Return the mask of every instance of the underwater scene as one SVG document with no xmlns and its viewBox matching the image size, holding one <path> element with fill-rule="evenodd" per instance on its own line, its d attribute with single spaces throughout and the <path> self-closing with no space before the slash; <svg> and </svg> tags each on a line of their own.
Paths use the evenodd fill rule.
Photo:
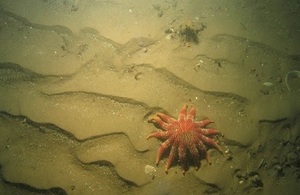
<svg viewBox="0 0 300 195">
<path fill-rule="evenodd" d="M 296 0 L 234 0 L 228 1 L 214 0 L 66 0 L 0 0 L 0 194 L 19 195 L 66 195 L 133 194 L 157 195 L 204 194 L 228 195 L 235 194 L 299 194 L 300 188 L 300 2 Z"/>
</svg>

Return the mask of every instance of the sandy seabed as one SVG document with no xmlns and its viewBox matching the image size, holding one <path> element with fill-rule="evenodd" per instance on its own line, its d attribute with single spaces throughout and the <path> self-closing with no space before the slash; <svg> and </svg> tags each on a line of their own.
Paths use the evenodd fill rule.
<svg viewBox="0 0 300 195">
<path fill-rule="evenodd" d="M 0 194 L 85 194 L 159 194 L 297 194 L 300 190 L 300 7 L 299 1 L 251 1 L 191 0 L 187 1 L 169 0 L 162 1 L 154 0 L 127 1 L 119 0 L 67 0 L 61 1 L 39 0 L 1 0 L 0 6 Z M 176 162 L 166 175 L 164 171 L 165 158 L 158 166 L 154 164 L 160 141 L 153 139 L 145 140 L 148 134 L 157 130 L 156 125 L 147 121 L 159 111 L 177 117 L 184 104 L 196 106 L 198 120 L 209 118 L 216 123 L 209 125 L 224 134 L 215 138 L 224 152 L 224 157 L 214 149 L 209 150 L 211 166 L 202 158 L 200 170 L 196 171 L 192 165 L 184 176 Z"/>
</svg>

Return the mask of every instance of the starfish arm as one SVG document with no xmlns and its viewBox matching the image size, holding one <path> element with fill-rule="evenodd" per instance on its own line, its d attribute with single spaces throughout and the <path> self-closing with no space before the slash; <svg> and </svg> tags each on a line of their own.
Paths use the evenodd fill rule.
<svg viewBox="0 0 300 195">
<path fill-rule="evenodd" d="M 190 111 L 188 115 L 187 114 L 187 119 L 189 119 L 194 120 L 194 119 L 196 115 L 196 109 L 192 106 Z"/>
<path fill-rule="evenodd" d="M 196 126 L 202 128 L 204 128 L 210 124 L 214 123 L 215 122 L 209 119 L 205 119 L 198 122 L 195 122 Z"/>
<path fill-rule="evenodd" d="M 208 163 L 208 164 L 212 164 L 211 163 L 207 154 L 207 150 L 205 146 L 201 140 L 200 139 L 198 143 L 197 141 L 197 147 L 200 149 L 201 153 L 205 155 L 205 158 Z"/>
<path fill-rule="evenodd" d="M 199 138 L 204 142 L 210 145 L 217 150 L 222 154 L 223 154 L 222 150 L 221 149 L 217 143 L 212 139 L 201 134 L 198 134 Z"/>
<path fill-rule="evenodd" d="M 180 113 L 178 117 L 178 122 L 182 122 L 185 121 L 187 114 L 187 105 L 185 104 L 181 110 Z"/>
<path fill-rule="evenodd" d="M 193 158 L 193 160 L 196 170 L 198 170 L 200 166 L 200 157 L 199 152 L 195 144 L 195 142 L 192 143 L 188 145 L 188 149 L 190 152 Z"/>
<path fill-rule="evenodd" d="M 150 117 L 149 121 L 155 123 L 156 125 L 157 123 L 159 127 L 164 130 L 168 130 L 167 129 L 169 125 L 169 124 L 165 122 L 160 118 L 157 116 L 155 116 L 151 118 Z"/>
<path fill-rule="evenodd" d="M 162 156 L 167 149 L 173 144 L 173 140 L 174 140 L 172 137 L 166 140 L 166 141 L 162 143 L 157 153 L 157 156 L 155 164 L 158 165 L 160 161 Z"/>
<path fill-rule="evenodd" d="M 163 113 L 157 113 L 157 116 L 163 121 L 170 124 L 171 123 L 177 121 L 175 119 Z"/>
<path fill-rule="evenodd" d="M 165 170 L 166 173 L 168 173 L 168 171 L 175 159 L 177 154 L 177 146 L 173 145 L 170 152 L 168 159 L 166 163 Z"/>
<path fill-rule="evenodd" d="M 186 154 L 186 149 L 187 149 L 185 145 L 184 144 L 180 144 L 178 148 L 178 151 L 179 161 L 181 165 L 181 169 L 183 170 L 183 173 L 184 175 L 187 170 Z"/>
<path fill-rule="evenodd" d="M 156 131 L 158 132 L 154 132 L 150 134 L 146 137 L 147 141 L 148 139 L 154 137 L 158 139 L 165 139 L 169 138 L 172 132 L 173 131 Z"/>
<path fill-rule="evenodd" d="M 216 135 L 221 133 L 217 130 L 213 129 L 199 128 L 200 127 L 196 128 L 197 131 L 204 135 Z"/>
</svg>

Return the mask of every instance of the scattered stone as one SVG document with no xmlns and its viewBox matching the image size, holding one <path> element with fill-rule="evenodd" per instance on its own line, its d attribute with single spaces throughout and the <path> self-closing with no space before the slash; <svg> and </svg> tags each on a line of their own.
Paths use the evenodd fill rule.
<svg viewBox="0 0 300 195">
<path fill-rule="evenodd" d="M 169 34 L 178 39 L 184 44 L 188 44 L 192 43 L 197 44 L 200 42 L 199 39 L 199 33 L 203 31 L 206 27 L 206 25 L 202 23 L 197 21 L 198 22 L 190 22 L 184 23 L 178 26 L 177 28 L 171 27 L 165 30 L 165 34 Z"/>
</svg>

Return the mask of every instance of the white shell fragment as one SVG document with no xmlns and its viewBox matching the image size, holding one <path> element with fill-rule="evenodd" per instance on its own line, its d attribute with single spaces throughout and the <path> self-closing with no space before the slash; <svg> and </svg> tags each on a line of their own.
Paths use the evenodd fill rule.
<svg viewBox="0 0 300 195">
<path fill-rule="evenodd" d="M 264 82 L 263 85 L 267 87 L 272 87 L 274 84 L 270 82 Z"/>
<path fill-rule="evenodd" d="M 285 84 L 287 88 L 290 92 L 292 91 L 289 84 L 289 77 L 294 76 L 296 78 L 300 78 L 300 71 L 296 70 L 291 70 L 293 71 L 290 71 L 286 74 L 285 79 Z"/>
<path fill-rule="evenodd" d="M 146 165 L 144 169 L 145 173 L 150 175 L 154 175 L 155 171 L 156 173 L 156 168 L 155 167 L 150 165 Z"/>
</svg>

